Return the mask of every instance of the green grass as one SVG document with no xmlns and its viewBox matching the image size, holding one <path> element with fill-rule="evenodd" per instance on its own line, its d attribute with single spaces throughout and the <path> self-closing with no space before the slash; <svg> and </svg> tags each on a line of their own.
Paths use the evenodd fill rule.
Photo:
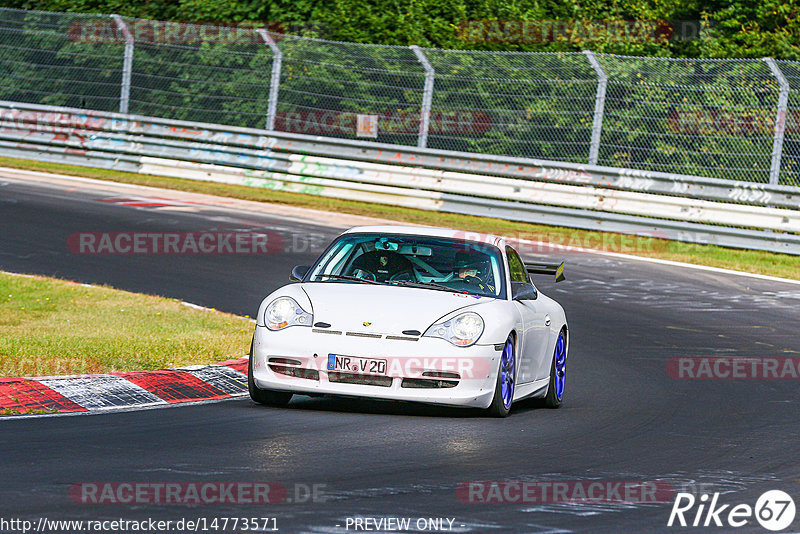
<svg viewBox="0 0 800 534">
<path fill-rule="evenodd" d="M 0 416 L 15 415 L 43 415 L 47 414 L 58 413 L 57 410 L 51 409 L 34 409 L 30 408 L 24 409 L 19 409 L 7 408 L 5 409 L 0 409 Z"/>
<path fill-rule="evenodd" d="M 254 327 L 248 319 L 214 311 L 192 309 L 173 299 L 132 293 L 105 287 L 87 286 L 50 278 L 34 276 L 17 276 L 0 273 L 0 376 L 8 377 L 98 373 L 118 371 L 161 369 L 194 364 L 205 364 L 245 356 Z"/>
<path fill-rule="evenodd" d="M 0 158 L 0 166 L 78 176 L 249 200 L 282 204 L 335 212 L 383 218 L 398 221 L 521 237 L 532 240 L 588 248 L 597 248 L 609 251 L 710 266 L 800 280 L 800 257 L 760 251 L 740 250 L 708 245 L 699 245 L 658 239 L 514 222 L 505 220 L 436 212 L 330 198 L 305 194 L 147 175 L 9 158 Z"/>
</svg>

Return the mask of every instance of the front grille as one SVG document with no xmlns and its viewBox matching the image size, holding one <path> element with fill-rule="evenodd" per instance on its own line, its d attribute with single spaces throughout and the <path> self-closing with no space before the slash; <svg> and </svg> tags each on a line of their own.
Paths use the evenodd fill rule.
<svg viewBox="0 0 800 534">
<path fill-rule="evenodd" d="M 397 336 L 391 335 L 387 335 L 385 339 L 388 340 L 409 341 L 417 341 L 420 339 L 415 337 Z"/>
<path fill-rule="evenodd" d="M 369 338 L 375 338 L 380 339 L 382 336 L 379 334 L 375 334 L 359 332 L 348 332 L 347 331 L 346 336 L 360 337 Z"/>
<path fill-rule="evenodd" d="M 393 379 L 391 377 L 368 375 L 364 375 L 336 372 L 328 372 L 328 382 L 378 386 L 385 387 L 391 387 Z"/>
<path fill-rule="evenodd" d="M 317 328 L 313 328 L 312 331 L 314 333 L 333 334 L 337 335 L 341 335 L 342 331 L 333 330 L 329 330 Z"/>
</svg>

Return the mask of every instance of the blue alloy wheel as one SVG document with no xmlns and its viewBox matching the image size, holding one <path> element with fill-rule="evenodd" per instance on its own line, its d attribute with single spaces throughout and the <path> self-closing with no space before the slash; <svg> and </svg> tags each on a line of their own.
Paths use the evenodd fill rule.
<svg viewBox="0 0 800 534">
<path fill-rule="evenodd" d="M 501 393 L 503 404 L 506 408 L 510 407 L 512 402 L 514 390 L 515 376 L 515 359 L 513 338 L 509 337 L 506 342 L 503 351 L 500 367 L 500 381 Z"/>
<path fill-rule="evenodd" d="M 565 339 L 563 331 L 561 332 L 558 338 L 555 351 L 555 392 L 558 400 L 562 400 L 565 384 L 566 360 Z"/>
</svg>

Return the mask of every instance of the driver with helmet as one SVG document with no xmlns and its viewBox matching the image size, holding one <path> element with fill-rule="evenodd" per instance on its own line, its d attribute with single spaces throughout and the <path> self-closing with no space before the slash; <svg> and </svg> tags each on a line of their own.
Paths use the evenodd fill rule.
<svg viewBox="0 0 800 534">
<path fill-rule="evenodd" d="M 484 291 L 495 292 L 491 261 L 488 255 L 477 253 L 457 253 L 454 262 L 454 278 L 459 279 Z"/>
</svg>

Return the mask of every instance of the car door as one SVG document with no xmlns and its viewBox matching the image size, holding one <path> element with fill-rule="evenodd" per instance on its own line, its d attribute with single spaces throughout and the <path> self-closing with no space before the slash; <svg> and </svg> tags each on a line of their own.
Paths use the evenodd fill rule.
<svg viewBox="0 0 800 534">
<path fill-rule="evenodd" d="M 548 344 L 549 328 L 547 324 L 547 314 L 544 304 L 537 299 L 527 298 L 513 301 L 514 305 L 522 318 L 523 332 L 519 333 L 521 340 L 519 354 L 518 383 L 530 382 L 547 375 L 549 368 L 543 371 L 542 358 Z M 506 252 L 510 277 L 512 284 L 517 283 L 533 286 L 524 264 L 519 255 L 512 247 L 506 246 Z"/>
</svg>

